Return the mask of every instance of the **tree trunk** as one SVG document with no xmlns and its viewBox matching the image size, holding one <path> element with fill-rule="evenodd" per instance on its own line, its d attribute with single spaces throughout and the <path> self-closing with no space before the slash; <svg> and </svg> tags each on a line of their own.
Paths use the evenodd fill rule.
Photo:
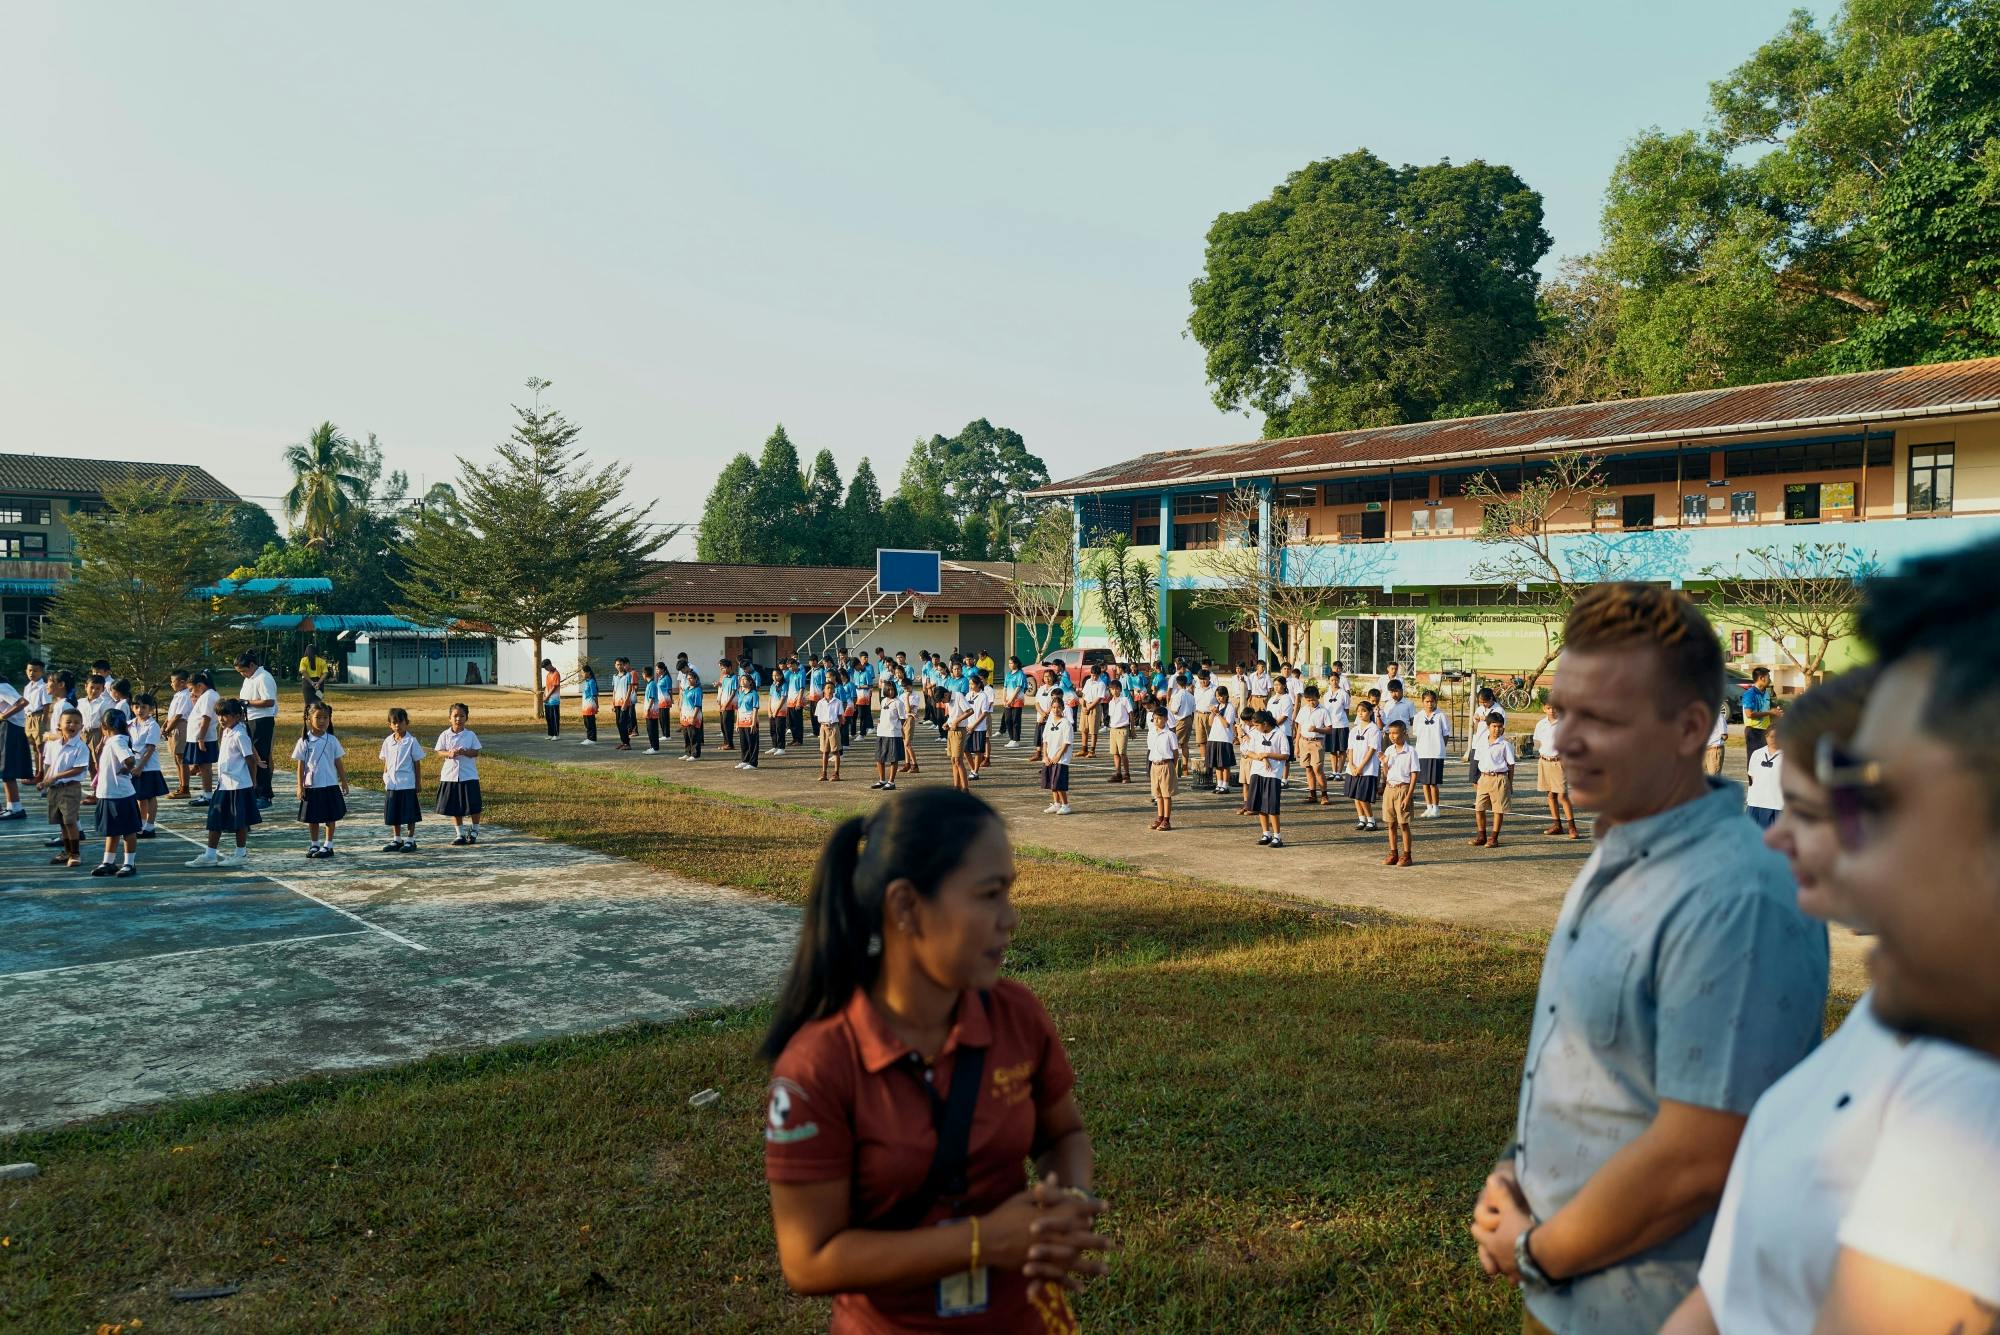
<svg viewBox="0 0 2000 1335">
<path fill-rule="evenodd" d="M 541 675 L 544 652 L 544 643 L 541 635 L 537 634 L 532 638 L 533 648 L 530 676 L 532 705 L 533 714 L 538 718 L 542 715 Z"/>
</svg>

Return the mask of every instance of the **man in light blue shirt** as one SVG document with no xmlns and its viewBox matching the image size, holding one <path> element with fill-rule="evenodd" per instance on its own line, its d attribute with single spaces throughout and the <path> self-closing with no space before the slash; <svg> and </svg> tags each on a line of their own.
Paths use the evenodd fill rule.
<svg viewBox="0 0 2000 1335">
<path fill-rule="evenodd" d="M 1551 698 L 1558 710 L 1557 741 L 1576 805 L 1597 812 L 1596 847 L 1565 898 L 1545 959 L 1519 1095 L 1515 1136 L 1475 1205 L 1473 1231 L 1485 1270 L 1521 1283 L 1530 1332 L 1651 1335 L 1692 1289 L 1738 1138 L 1755 1100 L 1813 1048 L 1821 1032 L 1828 977 L 1826 930 L 1799 911 L 1789 870 L 1742 817 L 1740 789 L 1701 770 L 1722 681 L 1721 649 L 1707 621 L 1685 596 L 1657 586 L 1607 583 L 1585 593 L 1569 616 Z"/>
</svg>

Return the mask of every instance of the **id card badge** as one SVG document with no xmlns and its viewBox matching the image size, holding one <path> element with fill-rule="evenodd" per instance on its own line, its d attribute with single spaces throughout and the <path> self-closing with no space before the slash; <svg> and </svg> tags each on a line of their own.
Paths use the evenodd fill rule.
<svg viewBox="0 0 2000 1335">
<path fill-rule="evenodd" d="M 960 1269 L 942 1278 L 937 1283 L 936 1315 L 942 1318 L 958 1317 L 984 1313 L 988 1309 L 989 1295 L 989 1269 L 982 1266 L 976 1269 Z M 940 1220 L 940 1226 L 958 1222 L 957 1220 Z"/>
</svg>

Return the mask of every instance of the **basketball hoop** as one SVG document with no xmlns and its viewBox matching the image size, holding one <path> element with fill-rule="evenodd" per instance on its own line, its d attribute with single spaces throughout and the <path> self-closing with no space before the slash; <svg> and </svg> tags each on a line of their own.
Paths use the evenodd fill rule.
<svg viewBox="0 0 2000 1335">
<path fill-rule="evenodd" d="M 904 597 L 910 601 L 913 618 L 922 619 L 926 612 L 928 604 L 926 597 L 911 590 L 904 590 Z"/>
</svg>

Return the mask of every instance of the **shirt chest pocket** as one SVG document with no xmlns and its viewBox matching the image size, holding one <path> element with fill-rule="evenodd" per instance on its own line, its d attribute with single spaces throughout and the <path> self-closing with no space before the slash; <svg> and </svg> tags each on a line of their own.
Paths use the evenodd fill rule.
<svg viewBox="0 0 2000 1335">
<path fill-rule="evenodd" d="M 1593 952 L 1587 960 L 1578 960 L 1574 966 L 1571 1003 L 1580 1028 L 1594 1047 L 1609 1047 L 1618 1043 L 1624 1014 L 1627 1008 L 1627 994 L 1636 957 L 1630 950 L 1607 953 Z"/>
</svg>

